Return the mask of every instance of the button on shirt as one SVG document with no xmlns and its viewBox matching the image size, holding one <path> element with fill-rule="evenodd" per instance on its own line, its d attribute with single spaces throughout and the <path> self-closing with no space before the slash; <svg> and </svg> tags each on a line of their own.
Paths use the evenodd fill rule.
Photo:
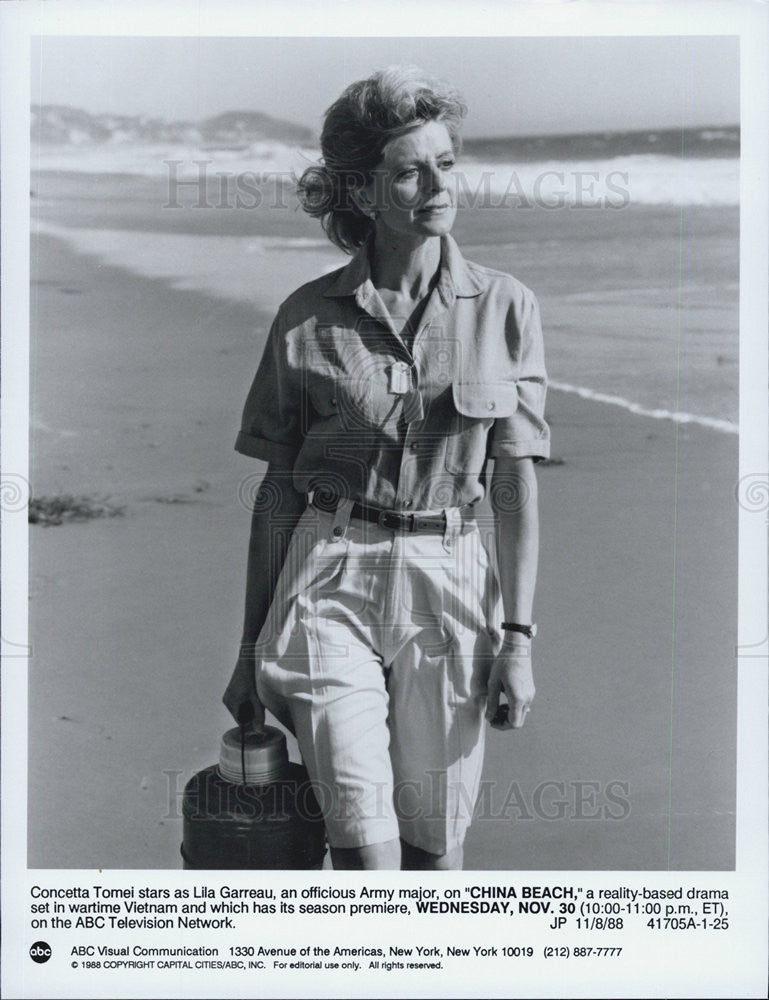
<svg viewBox="0 0 769 1000">
<path fill-rule="evenodd" d="M 500 456 L 548 458 L 550 432 L 544 417 L 546 377 L 538 304 L 532 292 L 512 276 L 465 261 L 451 236 L 443 236 L 438 279 L 428 299 L 410 347 L 398 333 L 371 280 L 367 243 L 343 268 L 301 286 L 281 306 L 271 328 L 264 353 L 246 401 L 235 449 L 247 455 L 293 469 L 293 485 L 301 493 L 322 489 L 385 509 L 435 510 L 474 502 L 484 497 L 483 474 L 488 459 Z"/>
</svg>

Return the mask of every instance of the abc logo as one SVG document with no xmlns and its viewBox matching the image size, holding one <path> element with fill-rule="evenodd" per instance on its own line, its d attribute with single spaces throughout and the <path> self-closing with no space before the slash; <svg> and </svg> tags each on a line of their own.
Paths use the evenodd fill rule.
<svg viewBox="0 0 769 1000">
<path fill-rule="evenodd" d="M 29 954 L 33 961 L 40 963 L 44 963 L 48 961 L 52 954 L 51 948 L 49 944 L 43 941 L 36 941 L 30 948 Z"/>
</svg>

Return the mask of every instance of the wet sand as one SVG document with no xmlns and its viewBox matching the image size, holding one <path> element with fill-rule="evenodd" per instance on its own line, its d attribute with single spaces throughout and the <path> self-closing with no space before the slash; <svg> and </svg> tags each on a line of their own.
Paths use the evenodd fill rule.
<svg viewBox="0 0 769 1000">
<path fill-rule="evenodd" d="M 232 451 L 241 406 L 271 317 L 258 306 L 179 290 L 72 253 L 58 241 L 43 237 L 33 246 L 32 405 L 32 495 L 71 494 L 104 498 L 124 508 L 122 516 L 54 527 L 30 526 L 31 638 L 29 740 L 29 867 L 166 868 L 179 866 L 181 790 L 189 775 L 216 760 L 220 734 L 231 722 L 220 701 L 239 637 L 249 515 L 239 497 L 264 467 Z M 555 455 L 563 463 L 540 467 L 542 542 L 535 665 L 538 694 L 528 723 L 519 733 L 490 734 L 480 812 L 466 844 L 466 869 L 720 869 L 733 867 L 736 703 L 737 438 L 705 428 L 642 418 L 619 409 L 552 391 L 549 404 Z"/>
</svg>

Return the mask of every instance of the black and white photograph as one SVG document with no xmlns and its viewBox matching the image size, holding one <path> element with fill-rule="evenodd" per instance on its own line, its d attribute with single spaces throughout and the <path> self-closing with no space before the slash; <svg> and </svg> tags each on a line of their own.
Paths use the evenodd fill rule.
<svg viewBox="0 0 769 1000">
<path fill-rule="evenodd" d="M 732 37 L 529 39 L 115 39 L 66 37 L 33 41 L 30 607 L 30 862 L 35 867 L 172 867 L 180 862 L 176 793 L 185 776 L 211 763 L 230 720 L 220 704 L 242 641 L 245 647 L 227 698 L 235 719 L 254 689 L 254 652 L 295 522 L 303 536 L 258 654 L 266 702 L 303 730 L 302 755 L 317 783 L 340 790 L 338 847 L 355 849 L 399 839 L 382 799 L 400 781 L 404 813 L 426 815 L 415 845 L 440 856 L 461 845 L 469 810 L 465 865 L 475 869 L 729 869 L 734 867 L 737 547 L 739 52 Z M 485 690 L 497 655 L 510 649 L 510 661 L 494 678 L 521 717 L 490 726 L 483 755 Z M 89 774 L 90 800 L 72 805 L 71 771 Z M 434 799 L 448 795 L 453 814 L 427 819 Z M 489 568 L 489 535 L 497 533 L 497 571 Z M 459 519 L 453 552 L 444 511 Z M 549 95 L 541 73 L 556 66 Z"/>
<path fill-rule="evenodd" d="M 758 224 L 744 201 L 761 185 L 744 28 L 719 16 L 577 29 L 565 5 L 521 4 L 527 30 L 480 31 L 451 10 L 427 31 L 373 4 L 378 33 L 360 27 L 301 31 L 298 6 L 283 32 L 273 6 L 267 30 L 246 6 L 240 31 L 196 28 L 180 15 L 151 30 L 125 13 L 119 30 L 29 29 L 27 227 L 2 249 L 28 252 L 28 285 L 2 291 L 25 302 L 27 330 L 3 323 L 4 868 L 27 869 L 25 902 L 38 915 L 19 940 L 56 960 L 51 913 L 125 912 L 125 900 L 171 900 L 177 884 L 264 914 L 237 934 L 178 932 L 179 902 L 139 903 L 150 922 L 117 925 L 112 917 L 112 932 L 68 932 L 67 946 L 125 945 L 115 926 L 138 926 L 136 941 L 216 945 L 219 955 L 290 936 L 288 915 L 311 956 L 312 926 L 354 945 L 367 933 L 350 914 L 375 916 L 382 952 L 348 949 L 357 961 L 311 981 L 273 962 L 194 984 L 190 961 L 174 979 L 156 969 L 158 995 L 408 996 L 391 943 L 427 941 L 424 996 L 515 995 L 513 965 L 452 966 L 451 934 L 469 912 L 489 915 L 474 946 L 525 946 L 531 906 L 540 944 L 619 946 L 629 928 L 643 972 L 655 920 L 667 944 L 757 953 L 729 915 L 731 880 L 765 875 L 765 717 L 745 714 L 766 696 L 766 287 L 756 287 L 754 265 L 765 254 L 766 192 L 756 198 Z M 733 969 L 694 990 L 694 965 L 627 988 L 626 996 L 728 996 Z M 564 963 L 536 996 L 587 996 L 609 964 Z M 90 996 L 79 972 L 100 953 L 60 951 L 70 984 L 50 996 Z M 27 801 L 11 828 L 9 772 L 15 753 L 26 762 L 10 780 Z M 112 996 L 151 995 L 126 971 Z M 758 758 L 745 758 L 748 725 L 756 725 Z M 739 806 L 756 782 L 749 829 Z M 26 395 L 8 387 L 13 372 L 26 372 Z M 8 729 L 9 691 L 23 708 Z"/>
</svg>

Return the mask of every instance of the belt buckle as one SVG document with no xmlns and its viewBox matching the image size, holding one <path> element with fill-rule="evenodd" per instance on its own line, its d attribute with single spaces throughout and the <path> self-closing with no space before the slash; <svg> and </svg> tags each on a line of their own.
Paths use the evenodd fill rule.
<svg viewBox="0 0 769 1000">
<path fill-rule="evenodd" d="M 445 531 L 446 520 L 444 516 L 436 516 L 418 517 L 414 516 L 414 524 L 412 530 L 416 532 L 419 531 L 441 532 Z"/>
<path fill-rule="evenodd" d="M 414 514 L 403 515 L 395 511 L 384 509 L 380 511 L 378 518 L 378 525 L 388 530 L 403 531 L 414 531 Z"/>
</svg>

